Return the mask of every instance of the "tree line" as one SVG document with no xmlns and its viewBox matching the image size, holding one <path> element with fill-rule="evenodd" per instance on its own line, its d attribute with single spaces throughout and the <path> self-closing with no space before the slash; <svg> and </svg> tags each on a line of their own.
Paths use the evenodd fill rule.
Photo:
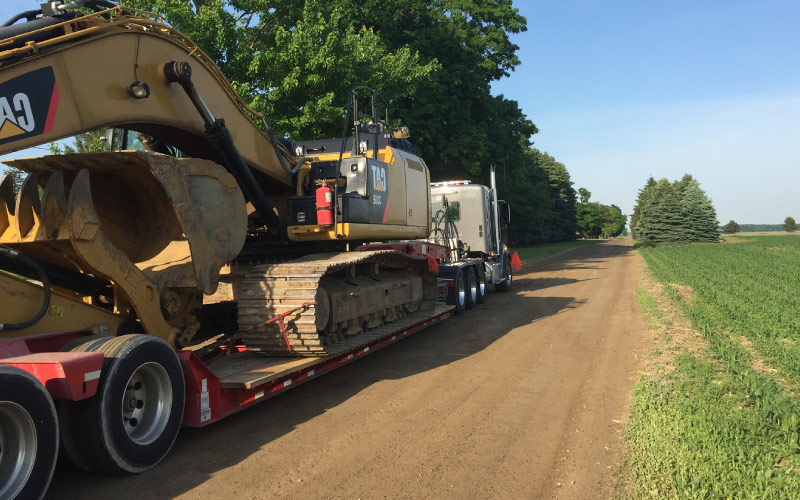
<svg viewBox="0 0 800 500">
<path fill-rule="evenodd" d="M 729 234 L 734 234 L 740 232 L 775 232 L 782 231 L 792 233 L 796 231 L 798 226 L 794 218 L 790 216 L 786 216 L 783 224 L 739 224 L 735 221 L 731 220 L 722 228 L 724 233 Z"/>
</svg>

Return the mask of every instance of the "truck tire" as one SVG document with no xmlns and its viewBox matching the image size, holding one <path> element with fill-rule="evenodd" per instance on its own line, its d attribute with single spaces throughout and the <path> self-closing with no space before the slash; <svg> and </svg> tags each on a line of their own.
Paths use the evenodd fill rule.
<svg viewBox="0 0 800 500">
<path fill-rule="evenodd" d="M 74 434 L 72 420 L 75 411 L 73 406 L 79 404 L 70 400 L 60 400 L 57 404 L 57 410 L 61 442 L 59 453 L 59 461 L 62 465 L 66 464 L 75 468 L 87 471 L 94 471 L 89 461 L 83 456 L 77 443 L 83 440 L 83 436 Z M 61 347 L 60 352 L 95 352 L 104 344 L 114 338 L 110 336 L 87 335 L 70 341 Z"/>
<path fill-rule="evenodd" d="M 495 290 L 499 292 L 505 292 L 509 290 L 513 279 L 513 273 L 512 269 L 508 255 L 504 256 L 504 266 L 506 273 L 504 279 L 500 282 L 495 284 Z"/>
<path fill-rule="evenodd" d="M 466 301 L 465 303 L 466 309 L 472 309 L 478 304 L 478 282 L 477 273 L 474 266 L 470 266 L 466 268 Z"/>
<path fill-rule="evenodd" d="M 478 283 L 477 292 L 477 303 L 480 304 L 484 303 L 486 299 L 486 278 L 483 264 L 481 264 L 476 267 L 477 279 Z"/>
<path fill-rule="evenodd" d="M 69 425 L 69 433 L 81 439 L 71 439 L 70 446 L 64 446 L 72 461 L 81 468 L 110 473 L 140 473 L 157 465 L 172 448 L 182 421 L 185 398 L 184 378 L 180 363 L 174 350 L 162 339 L 147 335 L 125 335 L 95 346 L 92 350 L 106 354 L 97 393 L 94 397 L 64 405 L 62 409 L 65 413 L 61 418 L 62 422 Z"/>
<path fill-rule="evenodd" d="M 467 298 L 466 280 L 463 269 L 459 268 L 454 279 L 454 296 L 455 314 L 459 315 L 463 313 L 466 308 L 466 296 Z"/>
<path fill-rule="evenodd" d="M 15 367 L 0 365 L 0 499 L 40 499 L 44 496 L 53 474 L 58 453 L 58 428 L 54 404 L 49 394 L 41 383 L 29 373 Z"/>
</svg>

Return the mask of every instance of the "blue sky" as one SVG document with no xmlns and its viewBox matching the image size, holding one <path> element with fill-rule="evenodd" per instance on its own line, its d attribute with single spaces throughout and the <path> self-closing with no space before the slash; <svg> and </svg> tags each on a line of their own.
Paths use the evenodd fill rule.
<svg viewBox="0 0 800 500">
<path fill-rule="evenodd" d="M 576 186 L 590 189 L 593 201 L 617 205 L 630 215 L 637 193 L 649 175 L 674 179 L 690 172 L 713 199 L 721 223 L 733 219 L 741 223 L 781 223 L 788 214 L 800 220 L 800 204 L 796 203 L 800 162 L 800 2 L 794 0 L 637 0 L 531 0 L 514 2 L 528 21 L 528 32 L 513 36 L 522 64 L 507 78 L 494 84 L 494 91 L 516 101 L 541 130 L 534 138 L 535 145 L 566 165 Z M 38 7 L 38 2 L 27 0 L 1 0 L 0 13 L 1 22 L 22 10 Z M 35 149 L 24 155 L 47 154 Z"/>
<path fill-rule="evenodd" d="M 731 219 L 741 223 L 781 223 L 788 214 L 800 218 L 797 193 L 800 159 L 800 2 L 784 0 L 628 1 L 556 0 L 514 2 L 528 21 L 528 32 L 513 36 L 522 63 L 510 77 L 493 85 L 494 91 L 516 101 L 541 130 L 534 138 L 535 146 L 551 154 L 566 165 L 576 186 L 590 189 L 594 201 L 617 205 L 630 215 L 637 193 L 649 175 L 674 179 L 690 172 L 712 198 L 722 224 Z"/>
</svg>

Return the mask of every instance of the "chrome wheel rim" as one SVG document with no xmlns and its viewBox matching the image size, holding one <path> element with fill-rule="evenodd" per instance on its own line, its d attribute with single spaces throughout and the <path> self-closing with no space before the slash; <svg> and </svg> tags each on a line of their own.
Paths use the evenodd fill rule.
<svg viewBox="0 0 800 500">
<path fill-rule="evenodd" d="M 171 383 L 168 373 L 159 363 L 149 362 L 143 364 L 136 369 L 128 381 L 122 399 L 122 419 L 125 430 L 132 441 L 140 445 L 147 445 L 156 440 L 163 432 L 169 420 L 173 396 Z"/>
<path fill-rule="evenodd" d="M 473 304 L 477 301 L 477 296 L 478 292 L 477 287 L 478 287 L 477 283 L 477 279 L 474 272 L 469 272 L 469 279 L 470 283 L 469 284 L 470 294 L 471 300 Z"/>
<path fill-rule="evenodd" d="M 457 297 L 459 305 L 461 305 L 465 304 L 466 291 L 464 281 L 462 276 L 462 279 L 458 281 L 457 286 L 458 284 L 457 293 Z"/>
<path fill-rule="evenodd" d="M 478 279 L 479 281 L 480 296 L 484 296 L 486 292 L 486 281 L 485 276 L 484 274 L 480 274 Z"/>
<path fill-rule="evenodd" d="M 0 401 L 0 498 L 13 498 L 24 488 L 34 467 L 37 448 L 37 434 L 35 424 L 30 414 L 19 404 L 9 401 Z"/>
</svg>

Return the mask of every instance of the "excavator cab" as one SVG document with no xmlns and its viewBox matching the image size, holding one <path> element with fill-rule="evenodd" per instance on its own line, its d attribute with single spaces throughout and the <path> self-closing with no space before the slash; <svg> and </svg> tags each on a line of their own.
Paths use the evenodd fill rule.
<svg viewBox="0 0 800 500">
<path fill-rule="evenodd" d="M 422 238 L 428 235 L 430 222 L 429 173 L 423 160 L 417 156 L 408 138 L 408 128 L 391 129 L 387 110 L 382 118 L 377 115 L 381 104 L 385 111 L 389 106 L 380 94 L 366 87 L 358 87 L 350 92 L 345 120 L 348 126 L 352 116 L 353 135 L 335 139 L 297 142 L 295 153 L 308 157 L 313 155 L 313 159 L 303 164 L 298 174 L 297 194 L 289 200 L 289 226 L 287 230 L 290 239 L 296 241 L 342 240 L 347 241 L 379 241 Z M 359 95 L 367 93 L 370 113 L 363 113 L 359 107 Z"/>
</svg>

